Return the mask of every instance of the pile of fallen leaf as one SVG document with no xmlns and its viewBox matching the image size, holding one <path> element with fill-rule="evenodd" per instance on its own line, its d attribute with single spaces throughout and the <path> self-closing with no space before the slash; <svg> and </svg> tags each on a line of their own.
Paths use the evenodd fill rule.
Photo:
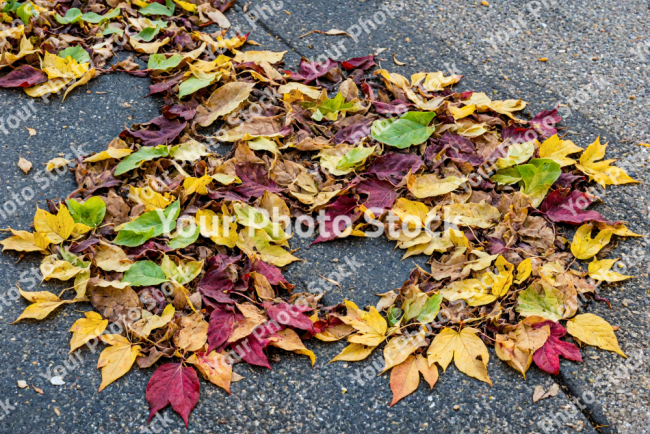
<svg viewBox="0 0 650 434">
<path fill-rule="evenodd" d="M 491 384 L 487 369 L 489 354 L 486 344 L 494 346 L 497 356 L 524 375 L 532 362 L 552 375 L 560 372 L 559 356 L 581 362 L 579 347 L 563 339 L 568 331 L 575 342 L 621 353 L 612 325 L 594 314 L 578 313 L 580 300 L 602 299 L 594 292 L 598 284 L 630 278 L 612 271 L 616 259 L 604 259 L 615 237 L 637 236 L 619 222 L 611 222 L 589 207 L 595 199 L 585 191 L 592 182 L 605 186 L 636 182 L 605 158 L 605 146 L 596 141 L 584 149 L 557 135 L 558 110 L 544 111 L 527 120 L 515 115 L 527 106 L 522 100 L 494 101 L 482 92 L 456 92 L 452 88 L 462 77 L 440 73 L 416 73 L 410 79 L 376 68 L 374 56 L 318 63 L 302 60 L 297 73 L 282 70 L 283 53 L 237 50 L 247 42 L 247 34 L 224 38 L 229 24 L 223 13 L 231 4 L 218 1 L 57 1 L 3 1 L 0 16 L 2 87 L 22 87 L 32 97 L 74 89 L 98 75 L 121 71 L 151 79 L 150 93 L 164 97 L 160 116 L 125 130 L 102 152 L 76 160 L 74 172 L 78 186 L 63 202 L 48 201 L 48 210 L 36 209 L 33 232 L 9 229 L 13 235 L 0 242 L 6 250 L 43 253 L 42 278 L 72 283 L 62 294 L 20 291 L 31 304 L 18 319 L 43 319 L 62 305 L 89 301 L 94 308 L 72 326 L 71 352 L 98 336 L 107 345 L 98 359 L 102 374 L 100 391 L 129 371 L 134 363 L 145 369 L 159 363 L 146 389 L 152 417 L 169 403 L 186 420 L 200 397 L 197 370 L 208 380 L 228 391 L 235 378 L 231 364 L 241 362 L 271 368 L 265 350 L 269 345 L 316 359 L 303 342 L 312 338 L 351 343 L 333 361 L 360 361 L 384 342 L 385 370 L 391 371 L 392 405 L 418 388 L 420 372 L 431 387 L 453 360 L 461 372 Z M 323 307 L 320 295 L 298 291 L 284 278 L 281 268 L 300 259 L 291 252 L 287 218 L 315 216 L 324 211 L 314 244 L 351 236 L 365 236 L 368 228 L 379 226 L 409 256 L 428 255 L 431 270 L 415 269 L 400 289 L 384 293 L 376 306 L 364 311 L 352 303 Z M 132 58 L 107 66 L 107 60 L 121 50 L 135 51 L 148 68 L 142 70 Z M 227 149 L 227 156 L 209 152 L 206 142 Z M 571 242 L 563 231 L 579 225 Z M 50 161 L 50 171 L 69 162 Z"/>
</svg>

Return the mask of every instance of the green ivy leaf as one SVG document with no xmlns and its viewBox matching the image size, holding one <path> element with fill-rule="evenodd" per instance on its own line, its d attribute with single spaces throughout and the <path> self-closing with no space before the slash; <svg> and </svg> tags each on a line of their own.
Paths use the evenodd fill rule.
<svg viewBox="0 0 650 434">
<path fill-rule="evenodd" d="M 106 20 L 109 20 L 116 17 L 121 13 L 121 9 L 118 7 L 103 15 L 98 14 L 93 12 L 85 13 L 81 15 L 81 19 L 86 22 L 94 24 L 99 24 Z"/>
<path fill-rule="evenodd" d="M 175 202 L 163 210 L 155 210 L 144 213 L 134 220 L 124 226 L 120 231 L 120 233 L 125 230 L 131 232 L 143 234 L 148 234 L 151 229 L 153 229 L 152 234 L 146 239 L 159 236 L 165 233 L 169 233 L 176 228 L 176 220 L 180 213 L 180 203 L 177 199 Z M 116 237 L 115 244 L 118 244 Z"/>
<path fill-rule="evenodd" d="M 60 51 L 58 54 L 58 56 L 64 59 L 67 57 L 71 57 L 76 60 L 79 64 L 88 63 L 90 62 L 90 57 L 86 50 L 79 46 L 73 46 Z"/>
<path fill-rule="evenodd" d="M 429 298 L 420 312 L 416 318 L 417 321 L 422 324 L 426 324 L 432 322 L 436 317 L 440 309 L 440 306 L 443 298 L 442 294 L 436 294 L 429 297 Z"/>
<path fill-rule="evenodd" d="M 410 147 L 412 145 L 418 145 L 425 142 L 431 136 L 436 129 L 432 126 L 428 126 L 436 114 L 433 112 L 407 112 L 398 119 L 392 119 L 378 120 L 373 123 L 371 129 L 372 137 L 379 142 L 402 149 Z"/>
<path fill-rule="evenodd" d="M 152 54 L 149 58 L 147 68 L 155 70 L 168 70 L 178 66 L 183 59 L 183 56 L 179 54 L 175 54 L 168 58 L 163 54 Z"/>
<path fill-rule="evenodd" d="M 77 22 L 81 20 L 82 16 L 80 9 L 76 8 L 70 8 L 63 17 L 57 13 L 55 16 L 55 20 L 60 24 L 66 25 Z"/>
<path fill-rule="evenodd" d="M 118 176 L 139 167 L 142 162 L 152 160 L 156 158 L 166 157 L 169 156 L 169 150 L 167 146 L 163 145 L 159 145 L 154 147 L 143 147 L 138 151 L 129 155 L 120 162 L 116 168 L 114 175 Z"/>
<path fill-rule="evenodd" d="M 179 85 L 179 99 L 191 94 L 205 87 L 209 86 L 212 82 L 212 80 L 202 80 L 196 77 L 190 77 Z"/>
<path fill-rule="evenodd" d="M 82 204 L 73 199 L 67 199 L 66 204 L 75 223 L 81 223 L 90 227 L 96 227 L 100 225 L 104 218 L 106 211 L 106 206 L 104 202 L 100 197 L 96 196 L 97 197 L 91 197 Z"/>
<path fill-rule="evenodd" d="M 165 274 L 160 266 L 149 260 L 135 262 L 124 274 L 122 282 L 129 282 L 131 286 L 145 286 L 158 285 L 167 281 Z"/>
<path fill-rule="evenodd" d="M 532 206 L 536 208 L 540 205 L 553 183 L 558 179 L 561 174 L 561 166 L 555 161 L 548 159 L 533 159 L 528 164 L 516 166 L 521 176 L 523 184 L 521 191 L 529 197 L 532 201 Z"/>
<path fill-rule="evenodd" d="M 182 233 L 178 233 L 175 237 L 171 238 L 167 246 L 172 249 L 181 249 L 186 247 L 194 243 L 198 238 L 200 234 L 200 228 L 194 224 L 191 234 L 187 229 Z"/>
</svg>

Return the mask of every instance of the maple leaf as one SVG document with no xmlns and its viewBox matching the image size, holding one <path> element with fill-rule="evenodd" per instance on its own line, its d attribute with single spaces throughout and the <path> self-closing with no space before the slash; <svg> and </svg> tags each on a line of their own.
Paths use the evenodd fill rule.
<svg viewBox="0 0 650 434">
<path fill-rule="evenodd" d="M 591 233 L 594 225 L 589 224 L 585 224 L 578 228 L 571 243 L 571 251 L 577 259 L 589 259 L 596 255 L 604 246 L 608 244 L 613 234 L 612 229 L 606 229 L 599 231 L 595 238 L 591 238 Z"/>
<path fill-rule="evenodd" d="M 593 203 L 593 197 L 586 193 L 576 190 L 571 191 L 571 193 L 565 196 L 561 190 L 555 190 L 548 195 L 542 203 L 539 210 L 555 222 L 575 224 L 580 224 L 589 221 L 609 223 L 601 214 L 596 211 L 591 210 L 585 211 L 586 208 Z"/>
<path fill-rule="evenodd" d="M 431 365 L 436 362 L 445 370 L 453 359 L 455 363 L 456 368 L 467 375 L 492 385 L 492 384 L 487 372 L 487 365 L 489 361 L 489 354 L 484 343 L 476 334 L 479 330 L 469 327 L 463 328 L 460 333 L 449 328 L 445 327 L 433 340 L 427 352 L 428 362 Z"/>
<path fill-rule="evenodd" d="M 432 389 L 438 378 L 438 371 L 435 365 L 430 366 L 425 358 L 420 355 L 415 356 L 410 355 L 407 359 L 397 366 L 394 367 L 391 372 L 390 383 L 391 390 L 393 394 L 393 398 L 390 405 L 391 407 L 404 398 L 416 390 L 419 384 L 420 374 L 423 376 Z"/>
<path fill-rule="evenodd" d="M 638 183 L 639 181 L 634 180 L 622 169 L 611 165 L 613 159 L 601 161 L 605 156 L 607 144 L 601 145 L 598 137 L 593 143 L 589 145 L 576 164 L 577 168 L 591 179 L 599 183 L 604 188 L 608 185 L 617 185 L 631 183 Z"/>
<path fill-rule="evenodd" d="M 208 353 L 196 353 L 190 356 L 185 362 L 195 365 L 204 378 L 227 391 L 230 395 L 230 387 L 232 379 L 232 366 L 229 362 L 228 357 L 215 351 Z"/>
<path fill-rule="evenodd" d="M 181 363 L 167 363 L 160 366 L 154 373 L 147 385 L 146 392 L 146 398 L 150 408 L 149 421 L 162 409 L 169 404 L 182 418 L 187 428 L 189 415 L 198 402 L 200 394 L 200 386 L 196 372 L 192 367 L 186 367 Z"/>
<path fill-rule="evenodd" d="M 552 321 L 543 321 L 535 323 L 531 321 L 535 330 L 549 325 L 550 331 L 550 335 L 542 347 L 533 353 L 533 360 L 538 367 L 546 372 L 555 375 L 559 374 L 560 368 L 559 356 L 561 355 L 570 360 L 582 362 L 582 358 L 579 349 L 571 343 L 559 340 L 568 332 L 560 324 Z"/>
<path fill-rule="evenodd" d="M 523 321 L 515 327 L 508 327 L 508 334 L 496 334 L 495 352 L 499 358 L 518 371 L 521 372 L 525 379 L 527 370 L 533 361 L 533 353 L 544 346 L 550 335 L 550 327 L 535 328 Z"/>
<path fill-rule="evenodd" d="M 570 140 L 562 140 L 555 134 L 550 137 L 541 144 L 539 148 L 539 154 L 540 158 L 553 160 L 562 167 L 564 167 L 575 164 L 576 161 L 567 157 L 568 155 L 584 151 Z"/>
<path fill-rule="evenodd" d="M 634 277 L 620 274 L 611 270 L 612 266 L 619 260 L 617 259 L 607 259 L 599 260 L 595 259 L 588 265 L 588 272 L 589 276 L 595 279 L 600 281 L 615 282 L 626 280 Z"/>
<path fill-rule="evenodd" d="M 108 320 L 102 318 L 98 313 L 90 311 L 85 313 L 85 317 L 78 320 L 74 323 L 69 331 L 74 333 L 70 342 L 70 354 L 72 352 L 86 343 L 90 340 L 100 336 L 106 328 L 108 324 Z"/>
<path fill-rule="evenodd" d="M 24 310 L 23 312 L 14 322 L 24 319 L 35 319 L 40 320 L 46 317 L 57 308 L 63 305 L 72 302 L 70 301 L 62 300 L 56 295 L 46 291 L 34 292 L 26 292 L 19 288 L 19 292 L 24 298 L 33 303 Z"/>
</svg>

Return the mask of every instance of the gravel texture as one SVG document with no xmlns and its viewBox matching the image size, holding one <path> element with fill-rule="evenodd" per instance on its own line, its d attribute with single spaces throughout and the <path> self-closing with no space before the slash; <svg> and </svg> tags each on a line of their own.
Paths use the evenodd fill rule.
<svg viewBox="0 0 650 434">
<path fill-rule="evenodd" d="M 506 432 L 521 433 L 544 432 L 611 432 L 647 434 L 650 387 L 647 358 L 650 323 L 648 316 L 648 245 L 644 238 L 620 243 L 609 257 L 621 257 L 627 268 L 622 272 L 640 277 L 602 291 L 615 309 L 591 301 L 584 308 L 619 326 L 618 339 L 629 358 L 587 348 L 584 365 L 563 361 L 561 376 L 554 378 L 532 366 L 526 380 L 491 354 L 489 371 L 495 387 L 470 379 L 450 367 L 431 392 L 422 381 L 418 391 L 391 408 L 387 376 L 375 377 L 380 353 L 359 364 L 327 363 L 345 344 L 307 343 L 319 357 L 313 369 L 306 358 L 278 351 L 281 360 L 272 363 L 273 371 L 238 365 L 234 370 L 246 378 L 232 385 L 232 396 L 201 380 L 202 395 L 186 430 L 178 416 L 168 408 L 148 426 L 144 391 L 152 370 L 135 370 L 97 395 L 100 376 L 95 367 L 97 355 L 84 348 L 77 364 L 68 355 L 69 327 L 90 305 L 65 306 L 48 320 L 10 325 L 28 303 L 13 297 L 15 282 L 29 290 L 39 283 L 28 279 L 39 268 L 36 256 L 1 255 L 0 349 L 4 355 L 0 370 L 0 433 L 287 432 Z M 253 2 L 247 10 L 265 7 L 267 16 L 252 23 L 243 19 L 242 2 L 228 17 L 266 50 L 287 50 L 287 64 L 294 67 L 301 56 L 315 58 L 328 51 L 340 59 L 381 51 L 382 66 L 407 76 L 416 71 L 451 70 L 465 75 L 461 88 L 483 90 L 500 99 L 521 97 L 531 103 L 530 113 L 562 103 L 569 104 L 568 137 L 584 148 L 599 134 L 632 177 L 648 180 L 649 149 L 634 145 L 648 140 L 646 81 L 648 60 L 629 53 L 647 41 L 647 6 L 639 2 L 565 2 L 540 10 L 540 19 L 535 21 L 519 1 L 490 1 L 490 7 L 465 1 L 386 3 L 371 1 Z M 71 152 L 71 144 L 82 145 L 83 152 L 101 151 L 125 126 L 155 117 L 161 100 L 140 98 L 147 93 L 147 80 L 116 74 L 101 77 L 69 95 L 64 103 L 35 101 L 36 113 L 5 135 L 0 133 L 3 157 L 0 161 L 5 187 L 0 193 L 2 227 L 28 229 L 36 206 L 45 207 L 45 198 L 63 197 L 74 189 L 72 176 L 66 173 L 47 183 L 35 175 L 49 159 Z M 414 262 L 423 265 L 423 257 L 399 261 L 401 255 L 385 239 L 353 239 L 306 248 L 309 240 L 294 241 L 292 247 L 301 247 L 297 254 L 308 261 L 291 265 L 286 275 L 303 290 L 326 277 L 341 282 L 342 290 L 329 286 L 325 302 L 339 302 L 344 296 L 363 306 L 376 303 L 375 294 L 401 286 Z M 648 234 L 648 191 L 646 186 L 609 187 L 599 210 L 611 220 L 626 220 L 633 231 Z M 302 35 L 312 30 L 349 29 L 361 19 L 368 20 L 382 10 L 386 20 L 355 40 L 344 36 Z M 9 115 L 30 101 L 21 91 L 1 91 L 0 114 Z M 540 384 L 547 390 L 556 381 L 562 386 L 560 395 L 532 404 L 533 389 Z M 7 203 L 29 186 L 35 197 L 8 210 Z M 53 386 L 48 379 L 59 367 L 67 369 L 63 386 Z M 27 176 L 15 166 L 20 154 L 35 166 Z M 571 105 L 570 97 L 586 87 L 590 100 Z M 509 21 L 521 15 L 528 18 L 521 32 Z M 499 28 L 514 33 L 495 46 L 487 38 L 506 38 Z M 25 379 L 31 388 L 19 389 L 16 381 Z M 25 127 L 34 128 L 38 134 L 30 138 Z M 44 389 L 44 395 L 37 394 L 31 385 Z M 392 54 L 406 66 L 395 65 Z M 55 284 L 41 285 L 56 292 Z"/>
</svg>

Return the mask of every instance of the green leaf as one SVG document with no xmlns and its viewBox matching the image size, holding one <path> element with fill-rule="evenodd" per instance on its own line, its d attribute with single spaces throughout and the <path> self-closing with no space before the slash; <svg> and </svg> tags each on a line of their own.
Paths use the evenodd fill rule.
<svg viewBox="0 0 650 434">
<path fill-rule="evenodd" d="M 513 184 L 518 182 L 522 179 L 518 169 L 515 167 L 511 167 L 513 168 L 509 168 L 498 170 L 490 179 L 493 181 L 503 185 L 508 185 Z"/>
<path fill-rule="evenodd" d="M 443 294 L 436 294 L 429 297 L 422 310 L 419 314 L 416 319 L 420 324 L 426 324 L 432 322 L 436 317 L 440 309 L 440 306 L 443 298 Z"/>
<path fill-rule="evenodd" d="M 83 21 L 94 24 L 98 24 L 106 20 L 109 20 L 116 17 L 120 14 L 121 10 L 119 7 L 112 10 L 104 15 L 100 15 L 93 12 L 85 13 L 80 17 Z"/>
<path fill-rule="evenodd" d="M 117 245 L 125 246 L 130 247 L 135 247 L 143 244 L 151 238 L 152 238 L 155 230 L 152 226 L 149 230 L 141 232 L 137 232 L 129 230 L 120 230 L 117 237 L 114 239 L 113 243 Z"/>
<path fill-rule="evenodd" d="M 97 197 L 91 197 L 82 204 L 73 199 L 67 199 L 66 204 L 75 223 L 81 223 L 91 227 L 98 227 L 102 222 L 106 212 L 106 206 L 104 202 L 100 197 L 96 196 Z"/>
<path fill-rule="evenodd" d="M 84 261 L 80 259 L 75 255 L 71 253 L 65 248 L 62 248 L 59 250 L 62 258 L 74 266 L 82 268 L 87 268 L 91 265 L 91 261 Z"/>
<path fill-rule="evenodd" d="M 202 80 L 193 76 L 182 82 L 179 86 L 179 99 L 185 97 L 183 96 L 189 95 L 201 89 L 210 85 L 213 80 Z"/>
<path fill-rule="evenodd" d="M 561 174 L 561 166 L 555 161 L 548 159 L 533 159 L 528 164 L 516 166 L 521 176 L 523 184 L 522 192 L 528 196 L 532 201 L 532 205 L 535 209 L 541 204 L 549 189 Z"/>
<path fill-rule="evenodd" d="M 131 286 L 143 286 L 158 285 L 167 281 L 168 280 L 160 266 L 149 260 L 135 262 L 124 274 L 122 282 L 129 282 Z"/>
<path fill-rule="evenodd" d="M 76 8 L 70 8 L 63 17 L 57 13 L 55 16 L 55 20 L 60 24 L 66 25 L 77 22 L 81 19 L 82 15 L 80 9 Z"/>
<path fill-rule="evenodd" d="M 400 320 L 400 318 L 403 312 L 402 309 L 395 307 L 391 307 L 388 311 L 387 319 L 388 323 L 389 326 L 392 327 L 396 325 Z"/>
<path fill-rule="evenodd" d="M 58 54 L 58 56 L 64 59 L 68 57 L 71 57 L 76 60 L 79 64 L 88 63 L 90 62 L 90 57 L 86 50 L 79 46 L 73 46 L 60 51 Z"/>
<path fill-rule="evenodd" d="M 124 226 L 120 231 L 120 233 L 125 230 L 137 233 L 144 233 L 148 234 L 152 228 L 154 232 L 146 239 L 159 236 L 165 233 L 169 233 L 176 228 L 176 220 L 180 213 L 180 203 L 177 199 L 175 202 L 163 210 L 155 210 L 144 213 L 134 220 Z"/>
<path fill-rule="evenodd" d="M 291 237 L 285 233 L 280 224 L 273 222 L 272 220 L 259 210 L 246 204 L 240 203 L 235 203 L 233 206 L 235 214 L 237 218 L 237 223 L 243 226 L 252 227 L 263 230 L 273 242 L 283 242 Z"/>
<path fill-rule="evenodd" d="M 558 321 L 563 318 L 563 313 L 564 309 L 562 293 L 558 290 L 549 285 L 543 287 L 544 295 L 540 295 L 534 287 L 530 286 L 524 291 L 522 291 L 518 294 L 516 311 L 525 317 L 537 315 L 549 320 Z"/>
<path fill-rule="evenodd" d="M 39 15 L 38 11 L 34 7 L 31 2 L 28 2 L 23 4 L 16 9 L 16 14 L 23 22 L 26 25 L 30 23 L 30 17 L 35 16 L 33 17 L 38 17 Z"/>
<path fill-rule="evenodd" d="M 178 66 L 183 59 L 183 56 L 179 54 L 175 54 L 168 58 L 163 54 L 152 54 L 149 58 L 147 68 L 157 70 L 168 70 L 177 66 Z"/>
<path fill-rule="evenodd" d="M 169 156 L 169 150 L 167 146 L 163 145 L 159 145 L 154 147 L 143 147 L 138 151 L 129 155 L 120 162 L 116 168 L 114 175 L 118 176 L 139 167 L 142 162 L 152 160 L 156 158 L 165 157 Z"/>
<path fill-rule="evenodd" d="M 378 120 L 373 123 L 371 129 L 372 137 L 379 142 L 402 149 L 423 143 L 434 133 L 435 127 L 428 125 L 435 116 L 435 112 L 408 112 L 398 119 L 392 119 Z"/>
<path fill-rule="evenodd" d="M 367 158 L 372 155 L 376 147 L 377 146 L 373 146 L 369 148 L 361 147 L 353 148 L 340 160 L 336 166 L 336 169 L 342 170 L 349 169 L 364 163 Z"/>
<path fill-rule="evenodd" d="M 195 279 L 202 271 L 204 261 L 182 261 L 178 266 L 169 256 L 165 255 L 161 263 L 161 269 L 167 277 L 182 285 L 184 285 Z"/>
<path fill-rule="evenodd" d="M 324 100 L 313 102 L 306 102 L 302 104 L 304 109 L 305 107 L 313 111 L 312 119 L 319 121 L 324 117 L 332 121 L 336 121 L 340 112 L 355 111 L 358 109 L 358 105 L 354 102 L 346 102 L 344 96 L 340 93 L 338 93 L 333 99 L 325 98 Z"/>
<path fill-rule="evenodd" d="M 106 36 L 107 35 L 115 34 L 116 33 L 120 35 L 124 34 L 124 30 L 120 28 L 114 27 L 108 27 L 108 26 L 103 30 L 102 34 Z"/>
<path fill-rule="evenodd" d="M 148 6 L 144 8 L 139 10 L 140 14 L 145 15 L 155 15 L 172 16 L 175 9 L 175 5 L 173 1 L 169 0 L 166 0 L 166 7 L 158 3 L 152 3 Z"/>
<path fill-rule="evenodd" d="M 155 36 L 159 33 L 160 29 L 159 27 L 148 27 L 140 31 L 136 36 L 136 38 L 146 42 L 149 42 L 155 38 Z"/>
<path fill-rule="evenodd" d="M 167 246 L 172 249 L 181 249 L 186 247 L 194 243 L 198 238 L 200 234 L 200 228 L 194 224 L 191 234 L 187 228 L 183 233 L 178 233 L 175 237 L 171 238 Z"/>
<path fill-rule="evenodd" d="M 16 0 L 11 0 L 4 4 L 4 5 L 0 11 L 0 12 L 7 13 L 12 12 L 16 12 L 18 8 L 19 8 L 23 5 Z"/>
</svg>

